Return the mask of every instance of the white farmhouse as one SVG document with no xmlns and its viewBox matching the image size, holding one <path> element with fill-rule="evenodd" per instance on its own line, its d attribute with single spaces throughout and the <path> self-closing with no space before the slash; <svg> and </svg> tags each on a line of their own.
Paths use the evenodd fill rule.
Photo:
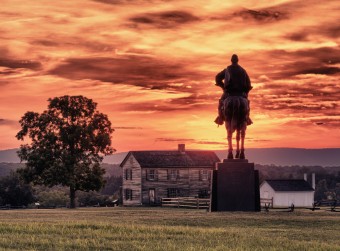
<svg viewBox="0 0 340 251">
<path fill-rule="evenodd" d="M 295 207 L 311 207 L 314 201 L 314 189 L 306 180 L 300 179 L 298 180 L 265 180 L 260 186 L 260 193 L 261 201 L 264 202 L 271 203 L 270 207 L 290 207 L 293 203 Z"/>
</svg>

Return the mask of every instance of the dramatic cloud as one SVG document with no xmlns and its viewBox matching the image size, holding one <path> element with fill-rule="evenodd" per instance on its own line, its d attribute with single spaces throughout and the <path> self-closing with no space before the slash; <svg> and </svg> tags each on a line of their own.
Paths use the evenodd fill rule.
<svg viewBox="0 0 340 251">
<path fill-rule="evenodd" d="M 323 66 L 325 67 L 321 67 L 306 69 L 302 70 L 299 72 L 296 73 L 298 74 L 315 74 L 330 75 L 334 75 L 340 73 L 340 68 L 336 67 L 329 67 Z"/>
<path fill-rule="evenodd" d="M 316 48 L 296 50 L 269 50 L 260 52 L 256 55 L 253 55 L 251 59 L 246 62 L 252 64 L 252 68 L 261 75 L 264 74 L 268 77 L 274 79 L 288 79 L 297 75 L 304 74 L 311 74 L 334 75 L 340 73 L 340 49 L 337 47 L 319 47 L 321 48 Z M 253 77 L 257 78 L 261 77 L 254 73 Z"/>
<path fill-rule="evenodd" d="M 171 62 L 165 61 L 151 57 L 137 56 L 121 56 L 123 57 L 105 58 L 72 58 L 68 59 L 48 73 L 71 79 L 91 79 L 114 83 L 121 83 L 144 87 L 152 89 L 185 89 L 185 86 L 171 84 L 171 83 L 190 79 L 193 80 L 198 80 L 201 76 L 202 73 L 194 73 L 191 69 L 186 69 L 186 65 L 180 62 Z"/>
<path fill-rule="evenodd" d="M 41 67 L 41 63 L 39 62 L 34 61 L 30 60 L 18 60 L 12 59 L 0 58 L 0 67 L 17 68 L 25 68 L 35 70 L 39 70 Z"/>
<path fill-rule="evenodd" d="M 304 114 L 306 113 L 313 114 L 321 114 L 328 116 L 331 114 L 335 114 L 339 107 L 340 93 L 338 77 L 328 78 L 316 75 L 307 75 L 298 77 L 289 81 L 271 81 L 264 83 L 262 87 L 254 90 L 255 97 L 252 101 L 252 107 L 260 107 L 265 110 L 283 110 L 292 111 Z"/>
<path fill-rule="evenodd" d="M 246 20 L 251 19 L 261 23 L 264 22 L 278 21 L 283 19 L 288 17 L 287 16 L 285 13 L 283 13 L 278 11 L 268 10 L 244 10 L 234 13 L 234 16 L 239 17 L 240 17 L 246 21 Z"/>
<path fill-rule="evenodd" d="M 340 89 L 340 60 L 338 15 L 340 8 L 338 0 L 321 1 L 317 0 L 240 1 L 116 0 L 78 0 L 63 2 L 38 0 L 24 4 L 19 0 L 3 0 L 1 5 L 0 50 L 0 125 L 4 128 L 0 133 L 0 149 L 17 147 L 19 143 L 15 138 L 18 128 L 11 122 L 16 121 L 28 110 L 40 112 L 46 109 L 48 98 L 65 95 L 84 95 L 97 102 L 99 110 L 107 114 L 117 130 L 113 135 L 114 147 L 121 151 L 144 149 L 170 149 L 176 147 L 175 142 L 186 143 L 188 148 L 211 149 L 223 149 L 226 144 L 226 132 L 224 127 L 217 127 L 213 122 L 217 114 L 217 102 L 223 91 L 214 85 L 215 75 L 230 64 L 230 58 L 233 53 L 239 54 L 240 63 L 247 71 L 254 87 L 249 96 L 251 104 L 251 117 L 255 123 L 247 128 L 246 147 L 339 147 L 340 134 L 334 132 L 339 125 Z"/>
<path fill-rule="evenodd" d="M 164 11 L 166 12 L 152 13 L 146 13 L 142 15 L 138 15 L 130 18 L 130 22 L 131 21 L 136 24 L 136 28 L 141 28 L 138 26 L 142 25 L 147 26 L 164 29 L 168 29 L 175 28 L 184 24 L 199 21 L 199 18 L 195 16 L 190 13 L 182 11 Z"/>
</svg>

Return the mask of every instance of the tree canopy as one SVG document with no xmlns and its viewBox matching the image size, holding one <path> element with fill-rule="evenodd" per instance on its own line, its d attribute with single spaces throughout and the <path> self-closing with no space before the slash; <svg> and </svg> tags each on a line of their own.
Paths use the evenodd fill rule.
<svg viewBox="0 0 340 251">
<path fill-rule="evenodd" d="M 100 165 L 104 155 L 111 154 L 115 151 L 111 146 L 111 134 L 114 130 L 111 127 L 111 123 L 106 115 L 97 111 L 97 104 L 90 99 L 82 96 L 64 96 L 49 99 L 48 109 L 40 113 L 30 111 L 25 113 L 20 121 L 21 129 L 16 135 L 17 139 L 22 140 L 28 137 L 31 143 L 21 145 L 18 154 L 21 160 L 26 162 L 25 168 L 20 169 L 19 172 L 27 182 L 32 182 L 35 184 L 51 186 L 60 184 L 70 188 L 70 207 L 75 208 L 75 192 L 78 190 L 84 191 L 99 190 L 104 184 L 103 175 L 105 171 Z"/>
</svg>

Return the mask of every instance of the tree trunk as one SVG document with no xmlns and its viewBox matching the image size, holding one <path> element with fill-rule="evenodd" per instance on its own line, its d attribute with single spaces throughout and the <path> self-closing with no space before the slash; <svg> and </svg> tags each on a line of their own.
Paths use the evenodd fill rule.
<svg viewBox="0 0 340 251">
<path fill-rule="evenodd" d="M 70 208 L 76 208 L 75 201 L 75 196 L 76 192 L 75 188 L 71 186 L 70 189 Z"/>
</svg>

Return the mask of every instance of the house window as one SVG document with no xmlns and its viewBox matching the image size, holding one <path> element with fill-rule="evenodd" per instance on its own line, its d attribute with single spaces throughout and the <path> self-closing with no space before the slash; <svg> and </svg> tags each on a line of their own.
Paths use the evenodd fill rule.
<svg viewBox="0 0 340 251">
<path fill-rule="evenodd" d="M 207 189 L 200 189 L 198 195 L 199 198 L 209 198 L 210 197 L 209 192 Z"/>
<path fill-rule="evenodd" d="M 167 189 L 168 193 L 168 197 L 171 198 L 179 197 L 180 196 L 180 192 L 179 189 L 175 188 L 169 188 Z"/>
<path fill-rule="evenodd" d="M 179 175 L 179 170 L 173 169 L 169 169 L 168 172 L 168 179 L 173 181 L 178 180 L 180 176 Z"/>
<path fill-rule="evenodd" d="M 203 169 L 204 170 L 200 170 L 200 176 L 199 177 L 201 181 L 205 181 L 208 180 L 209 176 L 209 170 Z"/>
<path fill-rule="evenodd" d="M 130 189 L 125 189 L 125 200 L 132 200 L 132 190 Z"/>
<path fill-rule="evenodd" d="M 130 169 L 125 169 L 125 179 L 128 180 L 132 180 L 132 169 L 128 168 Z"/>
<path fill-rule="evenodd" d="M 153 169 L 148 169 L 150 170 L 146 170 L 147 174 L 146 172 L 147 176 L 147 180 L 148 180 L 152 181 L 157 179 L 157 171 Z"/>
</svg>

